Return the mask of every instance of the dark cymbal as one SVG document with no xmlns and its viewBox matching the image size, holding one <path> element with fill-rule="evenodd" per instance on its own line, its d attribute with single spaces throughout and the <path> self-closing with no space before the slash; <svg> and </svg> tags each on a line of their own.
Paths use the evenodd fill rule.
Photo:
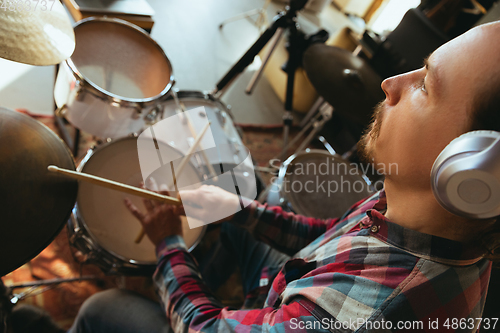
<svg viewBox="0 0 500 333">
<path fill-rule="evenodd" d="M 52 165 L 75 170 L 75 162 L 68 148 L 58 136 L 44 125 L 26 115 L 0 107 L 0 276 L 7 274 L 30 260 L 40 252 L 54 239 L 69 217 L 76 200 L 78 186 L 77 181 L 49 172 L 47 166 Z"/>
<path fill-rule="evenodd" d="M 305 52 L 303 58 L 303 66 L 310 81 L 321 96 L 335 108 L 335 112 L 337 112 L 344 117 L 360 125 L 364 126 L 368 123 L 374 107 L 379 101 L 383 100 L 385 96 L 380 86 L 382 81 L 379 75 L 362 59 L 353 55 L 346 50 L 340 48 L 319 43 L 310 46 Z"/>
</svg>

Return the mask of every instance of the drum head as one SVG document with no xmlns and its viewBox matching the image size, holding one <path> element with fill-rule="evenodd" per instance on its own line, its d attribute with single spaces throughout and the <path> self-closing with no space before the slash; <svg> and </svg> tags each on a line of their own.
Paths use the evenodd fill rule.
<svg viewBox="0 0 500 333">
<path fill-rule="evenodd" d="M 203 107 L 211 124 L 213 139 L 217 146 L 226 146 L 232 143 L 235 147 L 244 145 L 243 144 L 230 116 L 229 111 L 223 103 L 201 92 L 195 91 L 180 91 L 176 93 L 180 102 L 186 110 L 194 109 L 199 107 Z M 171 96 L 163 105 L 163 117 L 167 118 L 175 115 L 178 108 L 177 104 Z M 246 154 L 235 150 L 232 154 L 220 156 L 223 163 L 233 163 L 238 164 L 246 158 Z M 207 121 L 204 116 L 200 115 L 199 117 L 192 117 L 191 121 L 196 132 L 200 132 Z M 172 131 L 176 131 L 176 136 L 180 138 L 191 136 L 187 123 L 184 128 L 172 129 Z M 176 148 L 186 153 L 190 147 L 187 140 L 182 140 L 180 143 L 176 142 Z M 218 165 L 219 159 L 216 163 Z"/>
<path fill-rule="evenodd" d="M 78 218 L 82 223 L 96 243 L 101 247 L 121 260 L 137 264 L 154 265 L 156 262 L 155 247 L 146 236 L 138 245 L 134 241 L 141 229 L 140 223 L 128 210 L 124 204 L 124 199 L 129 198 L 141 211 L 146 212 L 142 198 L 87 183 L 81 183 L 78 191 L 77 210 Z M 143 180 L 139 163 L 136 138 L 123 138 L 97 148 L 93 154 L 79 165 L 80 171 L 138 187 Z M 205 228 L 190 229 L 186 221 L 183 221 L 184 238 L 188 248 L 196 245 Z M 186 177 L 199 180 L 199 175 L 192 165 L 188 164 L 181 177 Z M 161 149 L 169 149 L 172 158 L 179 158 L 183 155 L 171 147 L 167 146 Z M 176 196 L 175 191 L 171 195 Z"/>
<path fill-rule="evenodd" d="M 283 180 L 280 190 L 281 195 L 287 200 L 293 211 L 301 215 L 324 219 L 340 217 L 356 202 L 372 194 L 370 187 L 355 166 L 350 164 L 337 155 L 333 155 L 320 150 L 311 150 L 292 157 L 285 161 L 280 172 L 280 176 Z"/>
<path fill-rule="evenodd" d="M 170 88 L 172 71 L 171 64 L 158 44 L 143 31 L 124 21 L 113 19 L 98 19 L 92 18 L 78 22 L 74 29 L 76 44 L 75 51 L 71 57 L 71 61 L 81 75 L 98 89 L 106 93 L 110 93 L 122 99 L 142 99 L 151 98 L 165 93 Z"/>
<path fill-rule="evenodd" d="M 76 198 L 78 185 L 77 181 L 49 172 L 46 167 L 53 165 L 75 171 L 75 165 L 72 155 L 63 141 L 52 131 L 37 121 L 23 114 L 2 108 L 0 108 L 0 206 L 1 210 L 0 227 L 0 277 L 17 268 L 31 259 L 44 249 L 56 236 L 69 217 Z"/>
</svg>

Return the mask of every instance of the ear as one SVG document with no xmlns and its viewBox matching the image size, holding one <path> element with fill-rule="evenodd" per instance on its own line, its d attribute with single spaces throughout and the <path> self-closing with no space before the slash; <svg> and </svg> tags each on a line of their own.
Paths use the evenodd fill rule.
<svg viewBox="0 0 500 333">
<path fill-rule="evenodd" d="M 485 219 L 500 215 L 500 133 L 493 131 L 473 131 L 464 134 L 453 140 L 440 154 L 435 161 L 431 171 L 431 186 L 438 202 L 446 209 L 455 215 L 477 219 Z"/>
</svg>

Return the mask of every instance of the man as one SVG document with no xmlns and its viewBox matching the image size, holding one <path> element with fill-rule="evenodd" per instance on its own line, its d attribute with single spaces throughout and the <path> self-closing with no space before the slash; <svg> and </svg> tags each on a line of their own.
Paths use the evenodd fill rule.
<svg viewBox="0 0 500 333">
<path fill-rule="evenodd" d="M 176 332 L 192 332 L 333 331 L 476 331 L 480 323 L 491 266 L 482 242 L 495 226 L 496 219 L 478 221 L 455 216 L 440 206 L 433 195 L 430 184 L 430 170 L 438 154 L 454 138 L 470 130 L 481 129 L 499 130 L 500 50 L 500 22 L 476 28 L 442 46 L 431 55 L 421 69 L 385 80 L 381 85 L 387 98 L 376 110 L 373 124 L 359 144 L 368 159 L 386 171 L 384 190 L 354 206 L 340 219 L 319 220 L 286 213 L 277 207 L 268 207 L 255 202 L 233 216 L 225 226 L 234 238 L 227 240 L 234 251 L 238 251 L 246 293 L 253 296 L 267 289 L 265 301 L 258 310 L 235 310 L 223 308 L 210 292 L 201 278 L 197 266 L 182 241 L 178 210 L 163 204 L 147 202 L 148 212 L 142 213 L 128 201 L 127 206 L 141 222 L 153 243 L 157 244 L 158 268 L 153 277 L 165 310 L 152 302 L 124 292 L 110 291 L 94 296 L 85 303 L 71 332 L 159 332 L 171 329 Z M 203 187 L 183 194 L 184 205 L 194 203 L 202 207 L 198 217 L 225 204 L 233 204 L 238 198 L 216 187 Z M 234 231 L 233 224 L 244 228 L 262 242 L 254 241 L 243 233 Z M 486 328 L 500 327 L 492 318 L 483 318 L 482 325 Z M 397 173 L 388 166 L 397 165 Z M 274 274 L 277 265 L 280 272 Z"/>
</svg>

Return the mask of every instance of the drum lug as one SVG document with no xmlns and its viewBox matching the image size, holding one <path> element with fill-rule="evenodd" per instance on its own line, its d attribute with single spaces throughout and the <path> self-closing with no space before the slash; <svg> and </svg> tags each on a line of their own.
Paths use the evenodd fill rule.
<svg viewBox="0 0 500 333">
<path fill-rule="evenodd" d="M 157 122 L 159 114 L 161 113 L 162 109 L 160 105 L 158 104 L 150 110 L 146 116 L 144 118 L 146 125 L 152 125 Z"/>
<path fill-rule="evenodd" d="M 77 228 L 74 228 L 74 232 L 71 236 L 69 240 L 71 244 L 75 244 L 78 238 L 79 240 L 82 236 L 82 231 L 79 227 L 75 227 Z"/>
<path fill-rule="evenodd" d="M 84 85 L 81 81 L 77 79 L 75 82 L 75 93 L 74 97 L 76 101 L 81 102 L 84 100 L 85 96 L 84 89 Z"/>
<path fill-rule="evenodd" d="M 142 114 L 142 107 L 138 105 L 134 108 L 134 112 L 132 112 L 131 118 L 135 120 L 140 118 Z"/>
<path fill-rule="evenodd" d="M 79 263 L 84 264 L 89 262 L 89 256 L 87 254 L 83 254 L 81 251 L 77 251 L 73 254 L 75 258 Z"/>
<path fill-rule="evenodd" d="M 56 109 L 55 111 L 55 115 L 58 117 L 64 117 L 66 113 L 67 109 L 67 105 L 65 103 L 63 106 Z"/>
</svg>

